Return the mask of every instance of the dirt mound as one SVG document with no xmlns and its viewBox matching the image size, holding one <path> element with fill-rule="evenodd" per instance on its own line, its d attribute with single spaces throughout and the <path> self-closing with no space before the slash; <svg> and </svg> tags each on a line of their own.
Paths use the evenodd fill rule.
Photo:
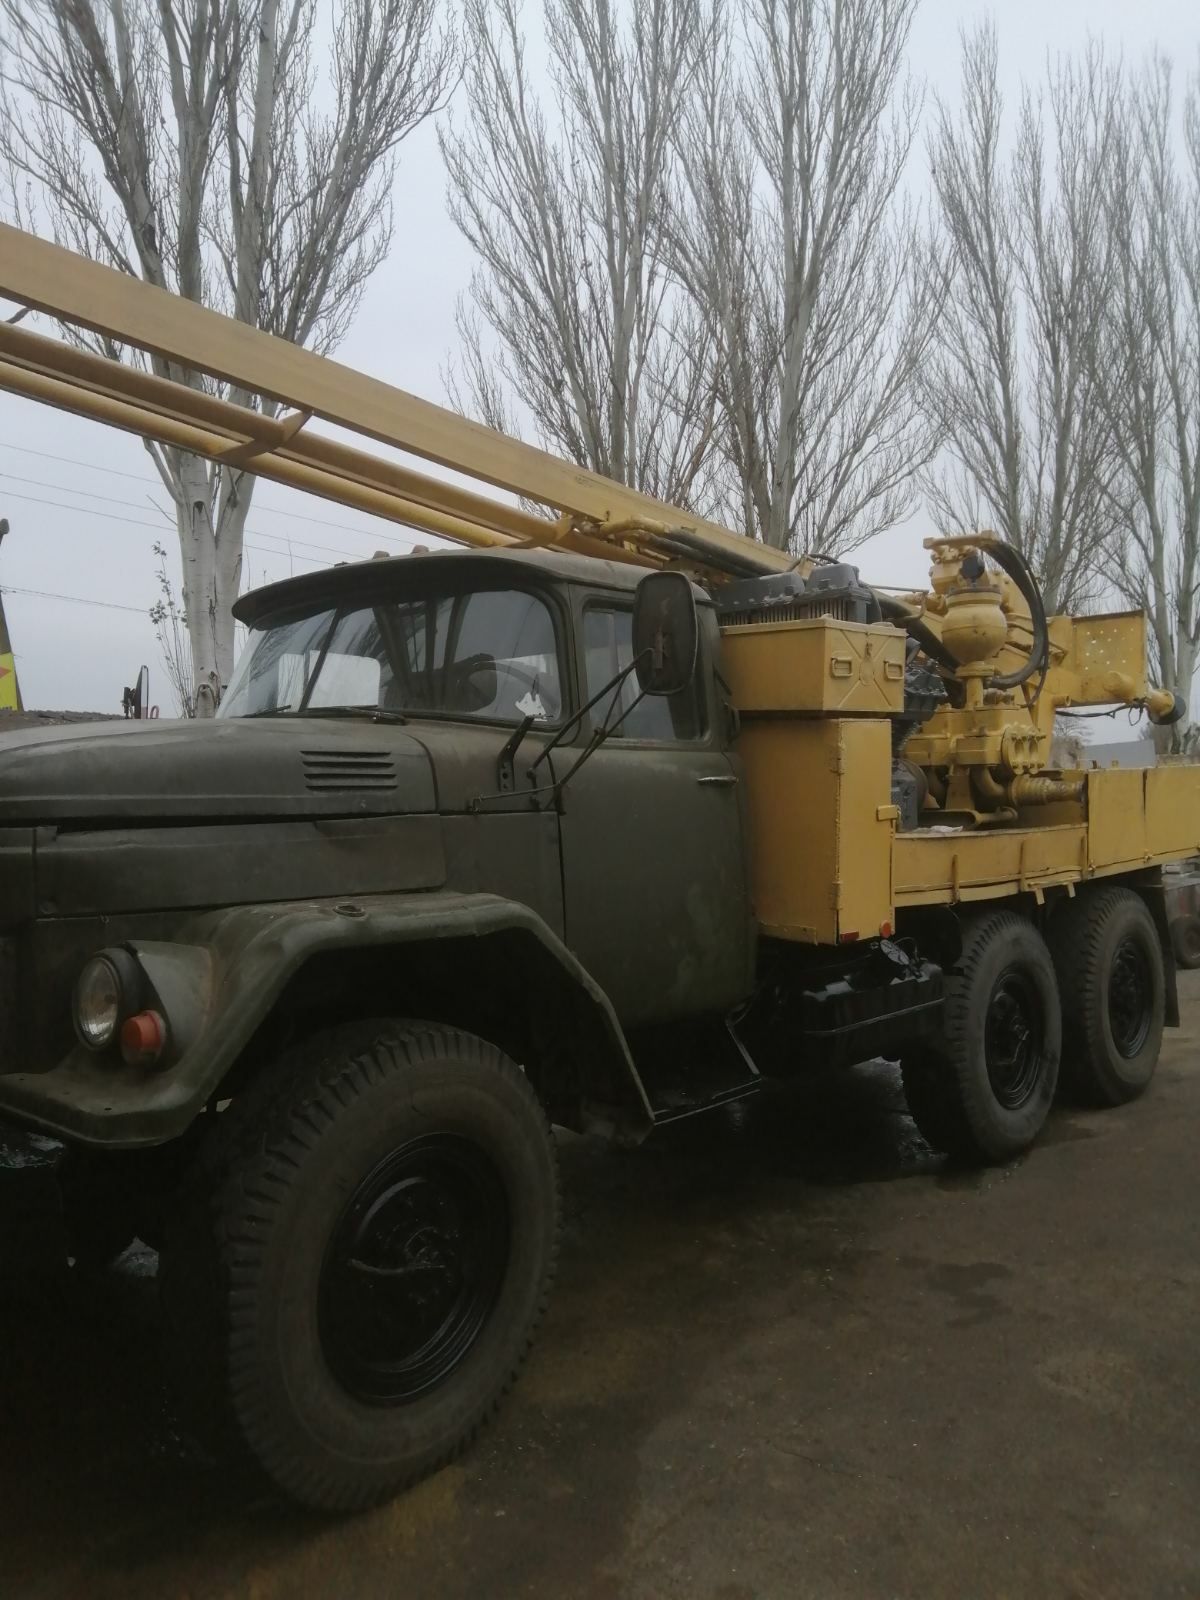
<svg viewBox="0 0 1200 1600">
<path fill-rule="evenodd" d="M 61 711 L 30 711 L 18 712 L 0 709 L 0 733 L 22 729 L 119 719 L 110 713 Z"/>
</svg>

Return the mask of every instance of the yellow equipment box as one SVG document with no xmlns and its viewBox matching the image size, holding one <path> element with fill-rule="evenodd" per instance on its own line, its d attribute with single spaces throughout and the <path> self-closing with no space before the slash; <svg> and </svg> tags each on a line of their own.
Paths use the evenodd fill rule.
<svg viewBox="0 0 1200 1600">
<path fill-rule="evenodd" d="M 905 634 L 887 624 L 857 624 L 823 616 L 809 619 L 722 626 L 722 668 L 731 691 L 734 706 L 741 713 L 771 712 L 880 716 L 904 710 Z"/>
<path fill-rule="evenodd" d="M 751 849 L 752 906 L 759 925 L 767 935 L 808 943 L 834 944 L 844 940 L 875 937 L 892 926 L 892 844 L 896 813 L 890 799 L 891 729 L 887 720 L 791 718 L 748 720 L 740 732 L 737 749 L 744 768 Z"/>
</svg>

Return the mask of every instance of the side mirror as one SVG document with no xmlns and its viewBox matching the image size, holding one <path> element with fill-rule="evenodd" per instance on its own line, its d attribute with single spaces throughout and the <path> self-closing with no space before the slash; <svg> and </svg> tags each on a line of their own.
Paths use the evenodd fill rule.
<svg viewBox="0 0 1200 1600">
<path fill-rule="evenodd" d="M 636 592 L 632 636 L 637 681 L 643 692 L 650 695 L 670 696 L 681 692 L 691 684 L 695 673 L 699 639 L 698 615 L 691 581 L 679 571 L 663 571 L 649 574 L 639 582 Z"/>
</svg>

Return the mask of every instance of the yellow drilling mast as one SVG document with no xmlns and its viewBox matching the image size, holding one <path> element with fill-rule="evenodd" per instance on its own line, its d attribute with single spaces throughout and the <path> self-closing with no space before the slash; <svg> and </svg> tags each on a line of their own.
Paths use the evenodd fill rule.
<svg viewBox="0 0 1200 1600">
<path fill-rule="evenodd" d="M 869 620 L 839 617 L 836 607 L 795 606 L 787 583 L 813 575 L 807 564 L 547 454 L 393 387 L 12 228 L 0 224 L 0 296 L 149 354 L 154 371 L 105 359 L 9 323 L 0 323 L 0 388 L 471 546 L 541 545 L 643 566 L 678 565 L 722 597 L 750 578 L 776 577 L 781 585 L 764 611 L 723 614 L 725 665 L 742 728 L 737 747 L 746 769 L 756 912 L 763 931 L 788 940 L 828 945 L 890 929 L 902 909 L 1065 890 L 1088 878 L 1144 871 L 1200 850 L 1200 768 L 1113 772 L 1049 770 L 1054 715 L 1063 708 L 1118 703 L 1143 706 L 1155 720 L 1171 720 L 1183 707 L 1147 680 L 1145 620 L 1141 613 L 1045 618 L 1028 574 L 1002 543 L 986 533 L 928 540 L 933 568 L 928 592 L 882 598 Z M 938 674 L 938 695 L 914 719 L 902 758 L 918 789 L 919 826 L 904 827 L 895 798 L 894 726 L 906 713 L 907 664 L 915 651 Z M 468 488 L 313 432 L 315 420 L 449 469 L 485 487 Z M 256 411 L 194 387 L 196 374 L 217 378 L 266 406 Z M 488 489 L 534 501 L 549 514 L 534 516 Z"/>
<path fill-rule="evenodd" d="M 393 520 L 471 546 L 494 546 L 517 542 L 560 546 L 579 553 L 646 564 L 685 561 L 718 575 L 782 571 L 795 564 L 790 558 L 332 361 L 153 287 L 7 225 L 0 224 L 0 296 L 152 355 L 164 375 L 108 360 L 8 323 L 0 323 L 0 386 L 7 390 Z M 392 463 L 308 431 L 315 418 L 544 506 L 553 519 L 536 516 L 501 500 Z M 270 404 L 274 416 L 223 400 L 187 385 L 188 374 L 215 377 Z"/>
</svg>

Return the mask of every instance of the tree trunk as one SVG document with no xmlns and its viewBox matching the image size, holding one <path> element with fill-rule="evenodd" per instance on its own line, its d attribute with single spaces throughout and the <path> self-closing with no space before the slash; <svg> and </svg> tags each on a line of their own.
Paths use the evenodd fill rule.
<svg viewBox="0 0 1200 1600">
<path fill-rule="evenodd" d="M 235 651 L 235 625 L 231 608 L 240 591 L 243 568 L 243 542 L 244 530 L 257 480 L 250 474 L 239 472 L 223 484 L 216 540 L 216 576 L 219 601 L 216 643 L 216 660 L 222 694 L 228 685 L 232 674 Z"/>
<path fill-rule="evenodd" d="M 242 472 L 221 483 L 215 528 L 213 514 L 213 489 L 206 464 L 199 458 L 180 453 L 174 464 L 177 492 L 177 518 L 183 578 L 183 596 L 194 669 L 194 701 L 196 717 L 212 717 L 232 672 L 234 656 L 234 625 L 231 608 L 240 587 L 244 529 L 255 479 Z"/>
</svg>

